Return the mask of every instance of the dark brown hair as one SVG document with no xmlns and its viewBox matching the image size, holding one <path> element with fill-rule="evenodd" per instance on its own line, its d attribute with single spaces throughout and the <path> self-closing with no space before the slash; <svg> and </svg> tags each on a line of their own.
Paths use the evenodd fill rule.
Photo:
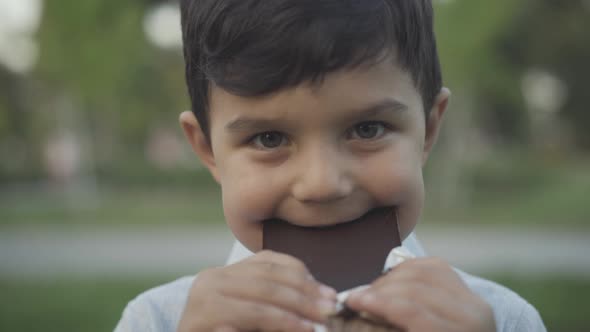
<svg viewBox="0 0 590 332">
<path fill-rule="evenodd" d="M 208 121 L 209 89 L 214 85 L 234 94 L 242 96 L 259 96 L 279 91 L 306 81 L 318 82 L 327 74 L 342 69 L 352 68 L 381 61 L 386 55 L 395 54 L 396 63 L 409 72 L 422 97 L 425 111 L 429 111 L 442 85 L 441 73 L 433 29 L 433 10 L 430 0 L 181 0 L 181 21 L 186 69 L 186 79 L 193 111 L 207 137 L 209 133 Z"/>
</svg>

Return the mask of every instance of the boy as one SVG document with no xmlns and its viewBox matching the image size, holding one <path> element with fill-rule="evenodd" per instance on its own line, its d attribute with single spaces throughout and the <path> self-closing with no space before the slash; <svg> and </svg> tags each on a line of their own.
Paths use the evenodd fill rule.
<svg viewBox="0 0 590 332">
<path fill-rule="evenodd" d="M 182 0 L 181 9 L 187 83 L 193 111 L 182 113 L 179 119 L 190 144 L 221 187 L 224 213 L 227 223 L 239 242 L 254 254 L 228 266 L 201 271 L 196 278 L 188 277 L 143 294 L 128 305 L 118 326 L 117 331 L 310 331 L 314 322 L 323 322 L 334 312 L 336 291 L 314 280 L 300 260 L 281 254 L 262 250 L 262 221 L 277 217 L 299 226 L 320 227 L 351 221 L 378 207 L 396 207 L 402 239 L 409 239 L 422 211 L 424 193 L 422 170 L 435 143 L 450 93 L 443 87 L 433 31 L 432 4 L 427 0 Z M 440 259 L 422 257 L 404 262 L 361 292 L 352 294 L 346 303 L 351 309 L 372 314 L 405 331 L 545 331 L 543 324 L 535 309 L 511 291 L 493 283 L 456 271 Z"/>
</svg>

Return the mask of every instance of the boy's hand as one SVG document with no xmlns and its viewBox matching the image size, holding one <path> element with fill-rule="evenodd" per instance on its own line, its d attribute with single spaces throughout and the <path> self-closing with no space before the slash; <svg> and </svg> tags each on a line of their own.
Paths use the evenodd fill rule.
<svg viewBox="0 0 590 332">
<path fill-rule="evenodd" d="M 475 294 L 470 291 L 457 274 L 446 262 L 435 258 L 410 259 L 397 266 L 387 274 L 375 281 L 368 289 L 351 294 L 347 301 L 347 305 L 353 310 L 366 312 L 384 319 L 407 332 L 440 332 L 451 331 L 455 332 L 496 331 L 494 317 L 491 307 Z"/>
<path fill-rule="evenodd" d="M 335 310 L 336 292 L 327 286 L 323 286 L 313 279 L 302 262 L 290 256 L 269 251 L 263 251 L 243 261 L 226 267 L 210 269 L 199 273 L 191 288 L 187 302 L 179 324 L 178 332 L 215 331 L 313 331 L 312 321 L 322 321 Z"/>
</svg>

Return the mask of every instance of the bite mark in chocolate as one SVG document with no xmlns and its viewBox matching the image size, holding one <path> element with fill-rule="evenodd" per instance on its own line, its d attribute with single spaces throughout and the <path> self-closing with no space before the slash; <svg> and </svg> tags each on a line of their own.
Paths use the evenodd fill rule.
<svg viewBox="0 0 590 332">
<path fill-rule="evenodd" d="M 304 227 L 295 225 L 279 219 L 271 219 L 263 222 L 263 248 L 274 251 L 291 255 L 303 261 L 313 276 L 319 281 L 339 291 L 370 283 L 381 275 L 387 256 L 392 249 L 401 245 L 401 241 L 395 208 L 391 207 L 372 209 L 362 217 L 350 222 L 324 227 Z"/>
</svg>

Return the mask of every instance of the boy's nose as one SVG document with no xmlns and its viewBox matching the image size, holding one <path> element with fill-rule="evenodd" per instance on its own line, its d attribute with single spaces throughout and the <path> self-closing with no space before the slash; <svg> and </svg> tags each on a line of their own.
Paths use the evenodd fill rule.
<svg viewBox="0 0 590 332">
<path fill-rule="evenodd" d="M 292 188 L 292 194 L 298 201 L 309 203 L 313 202 L 320 203 L 334 201 L 338 200 L 350 195 L 354 188 L 353 182 L 350 176 L 346 170 L 346 162 L 335 157 L 324 151 L 318 151 L 301 163 L 299 175 Z"/>
</svg>

